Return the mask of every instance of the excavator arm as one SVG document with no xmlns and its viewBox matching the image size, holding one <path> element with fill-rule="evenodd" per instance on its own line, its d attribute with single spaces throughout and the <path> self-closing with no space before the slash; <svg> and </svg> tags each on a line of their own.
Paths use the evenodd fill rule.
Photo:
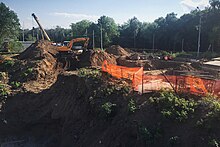
<svg viewBox="0 0 220 147">
<path fill-rule="evenodd" d="M 89 38 L 76 38 L 74 39 L 73 39 L 69 42 L 67 46 L 64 46 L 58 47 L 58 51 L 62 52 L 66 52 L 71 51 L 75 43 L 82 43 L 82 47 L 85 49 L 87 49 L 89 41 Z"/>
<path fill-rule="evenodd" d="M 32 13 L 33 18 L 34 18 L 38 25 L 40 29 L 43 33 L 47 40 L 51 41 L 48 35 L 40 23 L 38 19 L 34 13 Z M 42 36 L 43 36 L 43 35 L 42 34 Z"/>
</svg>

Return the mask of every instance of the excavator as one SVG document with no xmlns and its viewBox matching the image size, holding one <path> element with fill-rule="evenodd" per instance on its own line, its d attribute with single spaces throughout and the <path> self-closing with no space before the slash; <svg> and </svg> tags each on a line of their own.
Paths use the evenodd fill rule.
<svg viewBox="0 0 220 147">
<path fill-rule="evenodd" d="M 57 46 L 57 48 L 58 52 L 59 52 L 57 56 L 59 61 L 62 63 L 63 63 L 64 69 L 68 69 L 70 67 L 72 60 L 79 61 L 78 56 L 84 52 L 87 52 L 88 50 L 87 48 L 89 43 L 89 39 L 88 37 L 84 37 L 82 38 L 75 38 L 70 41 L 67 45 L 59 46 Z M 33 13 L 32 15 L 35 20 L 37 23 L 41 31 L 42 37 L 42 39 L 44 39 L 44 35 L 48 41 L 51 41 L 50 37 L 48 35 L 44 29 L 43 28 L 35 14 Z"/>
<path fill-rule="evenodd" d="M 87 49 L 89 41 L 89 38 L 85 37 L 86 38 L 76 38 L 71 40 L 67 45 L 68 46 L 61 46 L 57 47 L 59 54 L 58 53 L 58 58 L 63 64 L 64 62 L 64 67 L 62 68 L 66 69 L 70 68 L 72 61 L 79 61 L 79 55 L 80 55 L 85 52 L 86 52 L 90 51 Z"/>
</svg>

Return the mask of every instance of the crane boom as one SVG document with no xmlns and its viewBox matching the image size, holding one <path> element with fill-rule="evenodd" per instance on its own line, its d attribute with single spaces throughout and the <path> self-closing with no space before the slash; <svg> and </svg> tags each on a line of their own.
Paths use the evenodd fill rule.
<svg viewBox="0 0 220 147">
<path fill-rule="evenodd" d="M 34 18 L 38 25 L 40 29 L 43 33 L 47 40 L 51 41 L 48 35 L 44 29 L 43 28 L 38 19 L 34 13 L 32 13 L 33 18 Z"/>
</svg>

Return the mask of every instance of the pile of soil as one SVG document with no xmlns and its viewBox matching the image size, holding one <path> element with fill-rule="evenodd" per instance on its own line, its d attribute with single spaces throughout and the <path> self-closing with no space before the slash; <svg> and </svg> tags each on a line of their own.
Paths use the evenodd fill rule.
<svg viewBox="0 0 220 147">
<path fill-rule="evenodd" d="M 131 67 L 144 67 L 144 70 L 151 70 L 153 67 L 150 60 L 128 60 L 127 57 L 123 56 L 121 58 L 120 56 L 117 60 L 117 64 L 122 66 Z"/>
<path fill-rule="evenodd" d="M 91 66 L 102 66 L 102 65 L 105 60 L 110 64 L 117 64 L 116 59 L 113 55 L 107 53 L 107 52 L 100 50 L 96 50 L 98 51 L 93 52 L 90 57 L 90 60 Z"/>
<path fill-rule="evenodd" d="M 35 42 L 17 57 L 20 61 L 21 62 L 23 63 L 22 66 L 30 68 L 25 70 L 29 70 L 30 73 L 31 71 L 31 80 L 25 81 L 24 88 L 29 91 L 36 92 L 38 92 L 49 87 L 56 81 L 59 70 L 57 64 L 57 60 L 55 57 L 58 52 L 55 46 L 51 45 L 51 42 L 45 40 L 41 40 Z M 20 71 L 23 72 L 25 71 Z"/>
<path fill-rule="evenodd" d="M 129 54 L 125 49 L 118 45 L 113 45 L 107 49 L 106 50 L 107 53 L 112 54 L 116 56 L 129 56 L 130 52 Z"/>
<path fill-rule="evenodd" d="M 46 58 L 51 58 L 52 55 L 54 57 L 58 52 L 56 46 L 51 45 L 51 42 L 50 42 L 46 40 L 39 40 L 34 43 L 23 52 L 19 55 L 18 59 L 23 60 L 38 60 Z"/>
</svg>

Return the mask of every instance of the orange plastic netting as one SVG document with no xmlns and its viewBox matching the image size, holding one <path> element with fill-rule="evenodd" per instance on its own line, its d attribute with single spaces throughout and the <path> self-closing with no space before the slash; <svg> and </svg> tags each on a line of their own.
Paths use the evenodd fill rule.
<svg viewBox="0 0 220 147">
<path fill-rule="evenodd" d="M 132 87 L 135 88 L 140 84 L 141 84 L 142 80 L 143 71 L 143 67 L 134 68 L 130 68 L 121 66 L 114 65 L 112 64 L 108 64 L 107 61 L 104 61 L 102 66 L 102 70 L 105 72 L 107 72 L 113 76 L 117 78 L 127 79 L 132 81 Z"/>
<path fill-rule="evenodd" d="M 102 67 L 103 72 L 107 72 L 113 76 L 120 79 L 128 79 L 132 81 L 132 87 L 133 87 L 135 91 L 137 91 L 141 93 L 145 93 L 151 91 L 158 91 L 164 89 L 173 90 L 177 92 L 191 93 L 193 94 L 202 95 L 206 95 L 207 93 L 214 94 L 220 97 L 220 81 L 212 80 L 205 79 L 191 76 L 178 76 L 172 75 L 174 76 L 152 75 L 144 75 L 143 68 L 143 67 L 130 68 L 111 64 L 108 64 L 107 61 L 104 61 Z"/>
</svg>

